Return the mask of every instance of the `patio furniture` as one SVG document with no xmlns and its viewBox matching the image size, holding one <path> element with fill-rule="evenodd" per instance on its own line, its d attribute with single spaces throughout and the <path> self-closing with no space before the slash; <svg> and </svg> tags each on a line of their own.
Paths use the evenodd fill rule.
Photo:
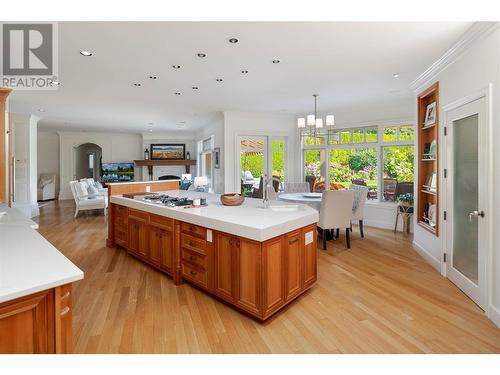
<svg viewBox="0 0 500 375">
<path fill-rule="evenodd" d="M 263 176 L 261 176 L 259 182 L 258 188 L 254 188 L 252 194 L 252 198 L 258 198 L 262 199 L 263 197 Z"/>
<path fill-rule="evenodd" d="M 297 192 L 302 193 L 306 193 L 310 192 L 311 187 L 309 183 L 307 182 L 290 182 L 284 184 L 284 192 L 289 193 L 293 193 Z"/>
<path fill-rule="evenodd" d="M 355 185 L 366 186 L 367 186 L 366 182 L 364 180 L 360 179 L 353 179 L 352 181 L 351 179 L 351 183 Z"/>
<path fill-rule="evenodd" d="M 360 232 L 361 237 L 364 238 L 363 224 L 364 212 L 368 191 L 368 187 L 354 184 L 350 185 L 350 190 L 354 191 L 354 197 L 352 211 L 352 220 L 358 220 Z"/>
<path fill-rule="evenodd" d="M 319 181 L 314 184 L 313 192 L 321 192 L 325 190 L 325 185 L 326 187 L 325 181 Z M 330 182 L 330 190 L 342 190 L 346 189 L 345 185 L 341 184 L 342 183 Z"/>
<path fill-rule="evenodd" d="M 326 250 L 327 231 L 340 228 L 345 228 L 346 232 L 346 242 L 347 248 L 350 248 L 350 231 L 352 212 L 352 207 L 354 199 L 354 191 L 350 190 L 339 190 L 335 191 L 325 191 L 322 197 L 319 215 L 319 221 L 317 225 L 322 231 L 323 250 Z"/>
<path fill-rule="evenodd" d="M 395 191 L 396 193 L 397 180 L 393 178 L 384 178 L 383 183 L 383 196 L 385 201 L 395 201 Z"/>
</svg>

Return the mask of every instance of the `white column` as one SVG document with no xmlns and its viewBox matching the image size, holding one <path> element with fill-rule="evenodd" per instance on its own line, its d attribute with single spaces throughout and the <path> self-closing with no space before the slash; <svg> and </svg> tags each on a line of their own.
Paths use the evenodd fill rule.
<svg viewBox="0 0 500 375">
<path fill-rule="evenodd" d="M 12 205 L 29 217 L 39 216 L 39 212 L 37 200 L 37 187 L 38 183 L 37 166 L 37 125 L 39 118 L 29 114 L 12 114 L 11 118 L 12 122 L 13 149 L 12 152 L 15 162 L 14 168 L 15 176 L 14 187 L 15 191 L 14 200 Z"/>
</svg>

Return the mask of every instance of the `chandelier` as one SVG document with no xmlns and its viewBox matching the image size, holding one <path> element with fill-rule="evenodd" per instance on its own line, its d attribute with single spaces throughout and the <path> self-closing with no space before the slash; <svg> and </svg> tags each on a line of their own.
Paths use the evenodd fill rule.
<svg viewBox="0 0 500 375">
<path fill-rule="evenodd" d="M 310 114 L 305 118 L 297 118 L 297 125 L 301 133 L 301 136 L 306 136 L 315 137 L 322 134 L 325 134 L 324 127 L 324 123 L 326 124 L 326 133 L 329 137 L 333 131 L 333 127 L 335 124 L 334 115 L 327 115 L 323 123 L 323 118 L 317 116 L 317 98 L 320 94 L 313 94 L 314 100 L 314 114 Z"/>
</svg>

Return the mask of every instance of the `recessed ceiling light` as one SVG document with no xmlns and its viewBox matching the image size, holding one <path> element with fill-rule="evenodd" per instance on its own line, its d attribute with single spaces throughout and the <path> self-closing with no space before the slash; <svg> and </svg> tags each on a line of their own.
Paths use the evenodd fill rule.
<svg viewBox="0 0 500 375">
<path fill-rule="evenodd" d="M 173 65 L 171 66 L 175 69 L 179 69 L 182 67 L 179 65 Z"/>
<path fill-rule="evenodd" d="M 224 80 L 221 78 L 216 78 L 217 83 L 218 82 L 222 82 Z"/>
<path fill-rule="evenodd" d="M 149 77 L 148 75 L 148 78 L 154 80 L 158 79 L 158 76 L 154 75 L 150 75 Z"/>
<path fill-rule="evenodd" d="M 200 88 L 197 86 L 192 86 L 193 91 L 194 90 L 198 90 Z"/>
<path fill-rule="evenodd" d="M 38 111 L 41 112 L 45 112 L 45 109 L 41 108 L 39 108 Z"/>
<path fill-rule="evenodd" d="M 248 72 L 248 70 L 241 70 L 242 75 L 243 74 L 247 74 Z"/>
<path fill-rule="evenodd" d="M 88 51 L 82 50 L 84 51 L 80 51 L 80 54 L 84 56 L 88 57 L 92 56 L 92 53 Z"/>
<path fill-rule="evenodd" d="M 197 55 L 198 57 L 203 58 L 207 56 L 205 53 L 198 53 Z"/>
<path fill-rule="evenodd" d="M 398 78 L 399 77 L 399 73 L 394 73 L 393 76 L 394 78 Z"/>
<path fill-rule="evenodd" d="M 280 60 L 279 59 L 275 59 L 271 61 L 273 62 L 272 63 L 276 64 L 280 63 Z"/>
<path fill-rule="evenodd" d="M 229 43 L 234 43 L 232 44 L 238 43 L 239 40 L 236 38 L 230 38 L 229 41 Z"/>
<path fill-rule="evenodd" d="M 134 83 L 132 84 L 136 87 L 140 87 L 143 85 L 140 83 Z"/>
<path fill-rule="evenodd" d="M 182 94 L 179 92 L 173 92 L 175 93 L 173 94 L 178 96 Z"/>
</svg>

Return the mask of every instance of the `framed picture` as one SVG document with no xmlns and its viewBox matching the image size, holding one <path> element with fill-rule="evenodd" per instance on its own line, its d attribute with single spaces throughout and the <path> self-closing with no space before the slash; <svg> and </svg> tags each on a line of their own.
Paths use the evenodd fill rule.
<svg viewBox="0 0 500 375">
<path fill-rule="evenodd" d="M 214 167 L 217 169 L 221 168 L 220 167 L 220 147 L 216 147 L 215 149 L 214 147 Z"/>
<path fill-rule="evenodd" d="M 151 160 L 180 160 L 185 159 L 185 144 L 151 144 L 151 151 L 150 156 Z"/>
<path fill-rule="evenodd" d="M 435 114 L 436 116 L 436 102 L 433 102 L 429 104 L 426 109 L 425 121 L 424 126 L 430 126 L 434 124 L 435 124 L 436 119 Z"/>
</svg>

